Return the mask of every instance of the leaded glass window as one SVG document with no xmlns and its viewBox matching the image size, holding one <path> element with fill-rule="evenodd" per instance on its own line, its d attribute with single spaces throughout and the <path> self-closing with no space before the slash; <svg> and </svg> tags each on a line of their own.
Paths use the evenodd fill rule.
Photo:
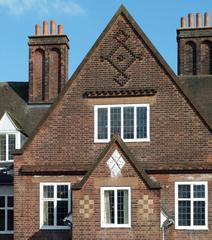
<svg viewBox="0 0 212 240">
<path fill-rule="evenodd" d="M 7 195 L 0 195 L 0 233 L 12 233 L 13 231 L 13 196 Z"/>
<path fill-rule="evenodd" d="M 127 104 L 125 105 L 105 105 L 95 106 L 95 134 L 94 132 L 96 142 L 108 142 L 114 134 L 119 134 L 123 140 L 130 142 L 131 141 L 149 141 L 149 104 Z"/>
<path fill-rule="evenodd" d="M 202 229 L 207 228 L 207 206 L 208 202 L 207 195 L 207 182 L 181 182 L 176 184 L 175 194 L 176 198 L 176 228 L 193 229 Z"/>
<path fill-rule="evenodd" d="M 16 148 L 16 134 L 2 133 L 0 133 L 0 161 L 12 161 L 13 159 L 13 152 Z"/>
<path fill-rule="evenodd" d="M 64 225 L 64 219 L 66 218 L 70 211 L 70 185 L 68 184 L 63 184 L 57 183 L 53 184 L 49 183 L 51 184 L 41 184 L 41 228 L 66 228 L 68 227 Z"/>
<path fill-rule="evenodd" d="M 130 213 L 131 209 L 130 202 L 131 201 L 130 196 L 130 188 L 126 187 L 127 188 L 117 187 L 102 187 L 101 190 L 101 226 L 104 227 L 130 227 Z"/>
</svg>

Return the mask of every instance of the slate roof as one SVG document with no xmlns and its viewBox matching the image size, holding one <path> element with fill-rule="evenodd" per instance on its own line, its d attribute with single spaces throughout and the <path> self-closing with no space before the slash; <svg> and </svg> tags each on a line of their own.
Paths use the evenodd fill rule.
<svg viewBox="0 0 212 240">
<path fill-rule="evenodd" d="M 28 83 L 26 82 L 0 82 L 0 120 L 6 111 L 18 126 L 25 135 L 30 136 L 49 107 L 49 105 L 31 105 L 27 104 L 28 100 Z"/>
<path fill-rule="evenodd" d="M 212 75 L 202 75 L 200 76 L 189 76 L 179 77 L 179 83 L 183 89 L 185 94 L 194 105 L 198 111 L 210 127 L 212 128 Z"/>
</svg>

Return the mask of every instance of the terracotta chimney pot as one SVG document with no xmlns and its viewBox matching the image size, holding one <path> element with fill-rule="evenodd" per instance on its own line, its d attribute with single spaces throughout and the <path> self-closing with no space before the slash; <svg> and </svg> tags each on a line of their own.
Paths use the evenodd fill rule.
<svg viewBox="0 0 212 240">
<path fill-rule="evenodd" d="M 45 21 L 43 23 L 43 33 L 44 35 L 48 35 L 48 23 L 49 22 Z"/>
<path fill-rule="evenodd" d="M 204 26 L 206 27 L 210 27 L 210 17 L 209 12 L 206 12 L 204 15 Z"/>
<path fill-rule="evenodd" d="M 51 35 L 55 35 L 56 29 L 56 24 L 54 20 L 51 20 L 50 25 L 50 33 Z"/>
<path fill-rule="evenodd" d="M 193 13 L 189 13 L 188 16 L 189 23 L 189 27 L 192 28 L 194 27 L 194 17 Z"/>
<path fill-rule="evenodd" d="M 201 13 L 197 13 L 196 16 L 196 25 L 198 28 L 202 27 L 202 14 Z"/>
<path fill-rule="evenodd" d="M 63 34 L 63 25 L 58 25 L 58 34 L 61 35 Z"/>
<path fill-rule="evenodd" d="M 41 29 L 39 24 L 36 24 L 35 27 L 35 34 L 36 36 L 41 34 Z"/>
<path fill-rule="evenodd" d="M 181 17 L 181 28 L 186 28 L 186 17 Z"/>
</svg>

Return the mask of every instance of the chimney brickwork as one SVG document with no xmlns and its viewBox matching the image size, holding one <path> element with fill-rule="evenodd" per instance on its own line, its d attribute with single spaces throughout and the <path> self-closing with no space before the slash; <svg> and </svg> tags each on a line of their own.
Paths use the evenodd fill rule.
<svg viewBox="0 0 212 240">
<path fill-rule="evenodd" d="M 212 29 L 210 26 L 210 17 L 208 12 L 204 14 L 204 25 L 202 22 L 202 14 L 197 12 L 196 17 L 196 26 L 194 20 L 194 14 L 190 13 L 188 15 L 188 27 L 186 24 L 186 18 L 184 17 L 181 18 L 181 28 L 177 30 L 178 52 L 178 75 L 212 75 Z"/>
<path fill-rule="evenodd" d="M 47 20 L 43 22 L 43 34 L 41 34 L 41 30 L 40 25 L 36 24 L 35 29 L 35 36 L 30 36 L 28 44 L 29 44 L 29 103 L 35 104 L 44 103 L 52 103 L 61 91 L 68 80 L 68 53 L 69 47 L 68 42 L 69 40 L 67 36 L 62 33 L 63 32 L 62 25 L 58 25 L 58 31 L 56 34 L 56 26 L 55 21 L 52 20 L 50 24 L 50 35 L 47 29 L 49 29 Z"/>
</svg>

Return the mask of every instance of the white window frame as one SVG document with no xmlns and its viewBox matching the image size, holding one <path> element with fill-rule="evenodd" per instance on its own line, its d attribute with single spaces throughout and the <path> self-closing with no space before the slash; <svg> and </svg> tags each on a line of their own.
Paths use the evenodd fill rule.
<svg viewBox="0 0 212 240">
<path fill-rule="evenodd" d="M 57 186 L 60 185 L 67 185 L 68 187 L 68 213 L 70 212 L 71 208 L 71 184 L 66 182 L 65 183 L 63 182 L 52 183 L 47 182 L 49 183 L 40 183 L 40 229 L 70 229 L 70 227 L 68 226 L 60 226 L 56 225 L 56 218 L 57 216 L 56 211 L 57 201 L 59 200 L 63 200 L 65 199 L 61 199 L 57 198 Z M 51 198 L 44 198 L 43 196 L 43 192 L 44 186 L 53 186 L 54 188 L 54 198 L 51 199 L 51 201 L 54 201 L 54 224 L 53 226 L 49 226 L 43 225 L 44 221 L 43 208 L 43 204 L 46 199 L 48 200 Z"/>
<path fill-rule="evenodd" d="M 9 158 L 9 139 L 8 135 L 13 134 L 15 135 L 15 147 L 16 149 L 20 149 L 21 145 L 21 133 L 18 131 L 0 131 L 0 135 L 6 135 L 6 159 L 1 161 L 0 159 L 0 163 L 14 162 L 13 161 L 15 160 L 11 159 L 7 159 Z"/>
<path fill-rule="evenodd" d="M 8 230 L 7 231 L 8 227 L 8 222 L 7 224 L 8 217 L 7 212 L 8 214 L 8 210 L 13 210 L 13 214 L 14 212 L 14 207 L 8 207 L 7 197 L 13 197 L 13 195 L 11 194 L 0 194 L 0 197 L 4 197 L 5 199 L 5 207 L 0 207 L 0 210 L 5 210 L 5 229 L 7 230 L 3 231 L 0 231 L 0 237 L 2 233 L 3 234 L 13 234 L 14 231 Z"/>
<path fill-rule="evenodd" d="M 122 138 L 124 142 L 149 142 L 150 140 L 150 105 L 148 104 L 116 104 L 114 105 L 95 105 L 94 108 L 94 143 L 106 143 L 110 141 L 110 129 L 111 131 L 110 124 L 110 108 L 119 107 L 121 108 L 121 138 Z M 123 124 L 123 108 L 126 107 L 134 107 L 134 138 L 132 139 L 124 139 L 123 136 L 124 136 L 123 129 L 124 129 Z M 147 137 L 145 138 L 137 138 L 137 113 L 136 108 L 138 107 L 146 107 L 147 109 Z M 100 109 L 101 108 L 107 108 L 108 114 L 107 118 L 108 128 L 108 134 L 107 132 L 108 138 L 106 139 L 98 139 L 98 109 Z"/>
<path fill-rule="evenodd" d="M 186 182 L 175 182 L 175 229 L 196 230 L 208 230 L 208 182 L 206 181 L 188 181 Z M 179 226 L 178 223 L 178 201 L 180 200 L 189 200 L 191 203 L 191 225 L 189 226 Z M 198 226 L 193 224 L 193 205 L 194 201 L 205 201 L 205 225 L 203 226 Z M 181 185 L 190 185 L 191 190 L 190 197 L 191 198 L 178 198 L 178 186 Z M 203 198 L 194 198 L 193 195 L 193 186 L 196 185 L 205 185 L 205 197 Z"/>
<path fill-rule="evenodd" d="M 131 188 L 129 187 L 101 187 L 101 222 L 101 228 L 131 228 Z M 117 190 L 128 190 L 128 194 L 129 200 L 128 198 L 129 203 L 128 207 L 129 219 L 129 223 L 127 224 L 118 224 L 117 221 Z M 115 215 L 115 223 L 113 224 L 106 224 L 104 221 L 104 213 L 105 209 L 104 200 L 104 191 L 106 191 L 107 190 L 112 190 L 114 191 L 115 207 L 115 211 L 114 209 Z"/>
</svg>

